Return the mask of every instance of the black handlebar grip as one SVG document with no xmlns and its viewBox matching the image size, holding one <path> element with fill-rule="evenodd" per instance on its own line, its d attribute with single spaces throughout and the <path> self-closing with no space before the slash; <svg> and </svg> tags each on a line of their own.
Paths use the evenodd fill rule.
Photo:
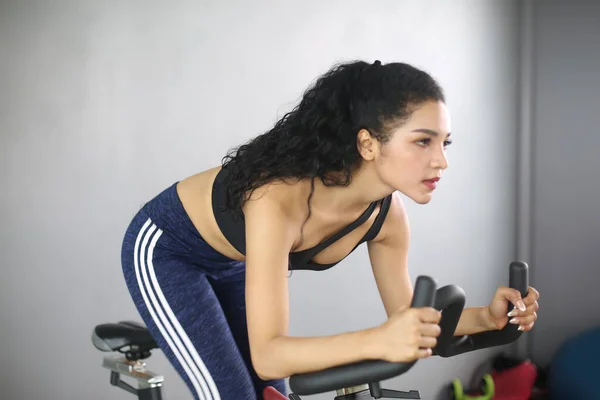
<svg viewBox="0 0 600 400">
<path fill-rule="evenodd" d="M 471 335 L 467 335 L 459 337 L 453 337 L 451 343 L 436 346 L 435 354 L 445 357 L 449 357 L 476 350 L 508 344 L 514 342 L 521 336 L 522 332 L 518 330 L 518 325 L 507 323 L 502 330 L 487 331 Z M 523 298 L 527 296 L 529 284 L 528 273 L 528 266 L 525 262 L 515 261 L 510 264 L 509 273 L 509 287 L 519 290 Z M 508 311 L 510 312 L 514 307 L 512 303 L 508 303 Z"/>
<path fill-rule="evenodd" d="M 381 360 L 368 360 L 308 373 L 294 375 L 290 377 L 289 384 L 292 391 L 298 395 L 311 395 L 360 385 L 372 382 L 377 382 L 393 378 L 409 370 L 417 362 L 393 363 Z M 418 276 L 416 283 L 411 307 L 434 307 L 437 283 L 429 276 Z"/>
<path fill-rule="evenodd" d="M 456 285 L 447 285 L 437 290 L 435 302 L 435 309 L 442 311 L 442 316 L 439 324 L 441 332 L 437 339 L 437 345 L 433 350 L 435 355 L 439 355 L 439 349 L 445 349 L 453 344 L 454 334 L 466 301 L 466 295 L 462 288 Z"/>
<path fill-rule="evenodd" d="M 519 290 L 521 294 L 522 298 L 524 298 L 528 295 L 529 283 L 528 265 L 526 263 L 519 261 L 515 261 L 510 264 L 510 268 L 509 287 Z"/>
<path fill-rule="evenodd" d="M 416 281 L 415 288 L 412 301 L 411 302 L 411 308 L 428 307 L 433 307 L 435 303 L 435 300 L 437 285 L 436 281 L 432 278 L 428 276 L 419 276 Z"/>
</svg>

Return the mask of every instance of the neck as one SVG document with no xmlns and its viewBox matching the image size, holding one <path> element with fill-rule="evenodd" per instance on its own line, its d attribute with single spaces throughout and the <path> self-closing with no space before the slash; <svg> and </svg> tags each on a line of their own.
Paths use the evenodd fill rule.
<svg viewBox="0 0 600 400">
<path fill-rule="evenodd" d="M 347 186 L 325 186 L 320 179 L 315 179 L 315 190 L 311 202 L 314 208 L 329 213 L 353 213 L 363 211 L 373 202 L 382 199 L 393 191 L 381 184 L 371 169 L 367 168 L 359 168 L 352 174 L 351 183 Z"/>
</svg>

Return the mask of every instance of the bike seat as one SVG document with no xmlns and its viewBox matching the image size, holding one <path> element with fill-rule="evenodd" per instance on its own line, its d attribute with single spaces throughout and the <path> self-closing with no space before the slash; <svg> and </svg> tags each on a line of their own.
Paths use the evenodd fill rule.
<svg viewBox="0 0 600 400">
<path fill-rule="evenodd" d="M 148 351 L 159 347 L 145 326 L 139 323 L 132 321 L 121 321 L 117 323 L 107 323 L 98 325 L 94 328 L 92 336 L 92 342 L 97 349 L 107 352 L 115 351 L 119 351 L 125 348 L 133 348 L 144 351 Z"/>
</svg>

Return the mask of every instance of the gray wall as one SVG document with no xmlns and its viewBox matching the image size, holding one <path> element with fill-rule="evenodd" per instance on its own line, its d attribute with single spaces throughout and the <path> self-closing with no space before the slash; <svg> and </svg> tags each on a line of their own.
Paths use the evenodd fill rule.
<svg viewBox="0 0 600 400">
<path fill-rule="evenodd" d="M 531 336 L 531 351 L 536 361 L 545 364 L 551 359 L 560 344 L 569 337 L 592 327 L 600 325 L 600 292 L 597 287 L 600 280 L 600 264 L 598 260 L 598 244 L 600 240 L 600 212 L 597 207 L 600 191 L 597 174 L 600 167 L 598 117 L 600 113 L 600 3 L 585 0 L 569 1 L 536 1 L 534 38 L 535 48 L 533 82 L 533 133 L 532 259 L 535 265 L 534 278 L 536 286 L 543 294 L 543 309 L 538 326 Z"/>
<path fill-rule="evenodd" d="M 172 182 L 218 163 L 228 149 L 265 130 L 297 101 L 307 84 L 337 61 L 356 58 L 406 61 L 429 70 L 445 87 L 453 117 L 455 144 L 449 152 L 450 166 L 431 205 L 421 207 L 407 202 L 413 229 L 410 265 L 413 280 L 420 274 L 432 274 L 440 284 L 457 283 L 468 293 L 468 305 L 486 305 L 497 285 L 507 283 L 507 266 L 514 256 L 515 164 L 518 99 L 518 11 L 516 2 L 480 1 L 365 1 L 225 2 L 18 2 L 14 0 L 0 3 L 0 122 L 2 239 L 1 244 L 0 385 L 4 399 L 130 399 L 108 384 L 108 374 L 100 367 L 102 355 L 91 346 L 90 335 L 95 323 L 138 318 L 120 275 L 120 243 L 126 226 L 141 205 Z M 297 272 L 291 278 L 291 332 L 296 335 L 321 335 L 380 324 L 386 318 L 369 267 L 364 246 L 335 269 L 321 274 Z M 418 364 L 405 376 L 385 382 L 392 389 L 420 388 L 423 398 L 433 398 L 454 376 L 467 380 L 490 350 L 449 359 L 432 359 Z M 150 361 L 150 367 L 166 374 L 168 399 L 191 398 L 186 388 L 159 351 Z M 590 142 L 569 142 L 570 146 L 588 150 Z M 310 397 L 328 400 L 332 394 Z"/>
</svg>

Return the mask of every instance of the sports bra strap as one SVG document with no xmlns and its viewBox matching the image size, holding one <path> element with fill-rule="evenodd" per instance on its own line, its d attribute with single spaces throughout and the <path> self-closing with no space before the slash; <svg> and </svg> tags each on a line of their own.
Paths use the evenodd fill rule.
<svg viewBox="0 0 600 400">
<path fill-rule="evenodd" d="M 378 235 L 389 210 L 391 203 L 392 195 L 390 195 L 381 200 L 381 207 L 379 212 L 373 224 L 369 230 L 365 235 L 361 241 L 362 242 L 370 241 L 374 239 Z"/>
<path fill-rule="evenodd" d="M 361 225 L 370 217 L 379 202 L 372 202 L 366 210 L 354 221 L 327 239 L 312 248 L 297 252 L 290 253 L 294 259 L 300 258 L 303 262 L 307 262 L 323 250 Z"/>
</svg>

